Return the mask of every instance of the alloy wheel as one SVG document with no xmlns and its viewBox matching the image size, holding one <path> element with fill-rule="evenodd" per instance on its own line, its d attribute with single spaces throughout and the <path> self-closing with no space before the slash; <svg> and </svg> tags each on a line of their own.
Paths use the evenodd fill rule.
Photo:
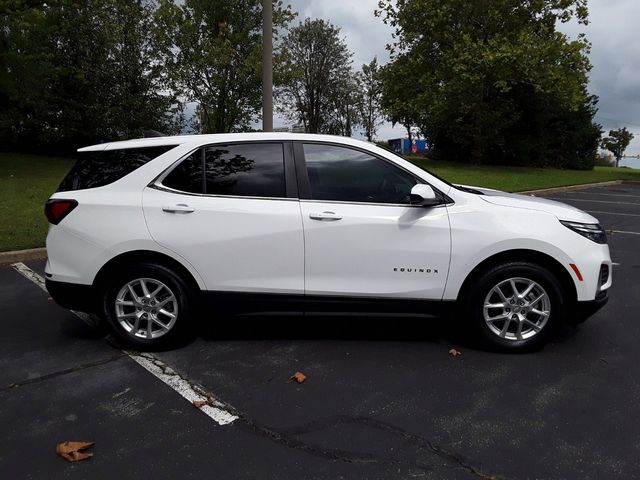
<svg viewBox="0 0 640 480">
<path fill-rule="evenodd" d="M 168 333 L 174 326 L 178 317 L 178 302 L 176 296 L 166 284 L 151 278 L 138 278 L 130 281 L 121 288 L 115 299 L 115 310 L 118 323 L 129 335 L 144 339 L 156 339 Z"/>
<path fill-rule="evenodd" d="M 485 321 L 490 331 L 499 337 L 511 341 L 518 341 L 530 339 L 539 333 L 548 322 L 551 308 L 551 302 L 547 293 L 541 285 L 530 279 L 519 277 L 515 277 L 500 282 L 491 289 L 484 300 L 483 312 Z"/>
</svg>

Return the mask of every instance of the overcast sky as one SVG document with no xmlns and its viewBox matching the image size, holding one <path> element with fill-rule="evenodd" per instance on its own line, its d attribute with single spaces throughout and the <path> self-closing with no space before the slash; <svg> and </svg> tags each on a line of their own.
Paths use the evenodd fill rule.
<svg viewBox="0 0 640 480">
<path fill-rule="evenodd" d="M 607 130 L 624 126 L 637 135 L 626 153 L 631 154 L 640 154 L 640 36 L 639 32 L 640 0 L 589 0 L 590 23 L 586 26 L 564 25 L 560 29 L 571 36 L 583 31 L 592 44 L 591 59 L 593 66 L 590 76 L 589 92 L 600 96 L 599 111 L 596 120 Z M 294 24 L 307 17 L 325 19 L 342 28 L 341 32 L 354 56 L 354 68 L 358 68 L 376 56 L 382 64 L 389 60 L 385 45 L 391 41 L 391 28 L 383 24 L 382 20 L 373 15 L 379 0 L 288 0 L 299 15 Z M 381 140 L 404 135 L 402 128 L 385 125 L 378 130 L 378 136 Z"/>
</svg>

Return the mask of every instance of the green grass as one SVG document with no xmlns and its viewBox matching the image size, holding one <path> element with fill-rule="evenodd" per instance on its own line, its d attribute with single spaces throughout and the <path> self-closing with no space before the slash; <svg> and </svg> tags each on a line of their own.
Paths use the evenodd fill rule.
<svg viewBox="0 0 640 480">
<path fill-rule="evenodd" d="M 48 197 L 55 191 L 59 183 L 74 162 L 70 159 L 30 155 L 0 153 L 0 251 L 4 251 L 37 247 L 43 246 L 46 237 L 47 223 L 43 213 L 43 206 Z M 597 167 L 592 171 L 579 171 L 516 167 L 479 166 L 461 165 L 448 162 L 430 160 L 419 157 L 409 157 L 411 161 L 454 183 L 488 187 L 509 191 L 518 191 L 615 180 L 640 181 L 640 170 L 608 167 Z"/>
<path fill-rule="evenodd" d="M 481 166 L 465 165 L 449 162 L 432 160 L 419 157 L 405 157 L 410 161 L 430 171 L 452 183 L 490 188 L 513 192 L 565 186 L 609 181 L 614 180 L 640 181 L 640 170 L 636 169 L 608 167 L 596 167 L 591 171 L 560 170 L 562 169 L 497 166 Z"/>
<path fill-rule="evenodd" d="M 44 246 L 48 224 L 43 212 L 43 206 L 48 198 L 57 188 L 61 180 L 74 162 L 69 159 L 31 155 L 0 153 L 0 251 L 6 251 Z"/>
</svg>

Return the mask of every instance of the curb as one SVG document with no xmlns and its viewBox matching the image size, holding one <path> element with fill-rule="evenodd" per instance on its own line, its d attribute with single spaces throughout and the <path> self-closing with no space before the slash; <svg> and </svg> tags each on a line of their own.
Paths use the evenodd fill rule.
<svg viewBox="0 0 640 480">
<path fill-rule="evenodd" d="M 609 186 L 622 184 L 625 181 L 621 180 L 610 181 L 593 183 L 582 184 L 548 188 L 542 189 L 522 191 L 513 192 L 513 193 L 522 194 L 526 195 L 527 194 L 531 195 L 541 193 L 541 194 L 568 191 L 578 190 L 596 187 Z"/>
<path fill-rule="evenodd" d="M 33 260 L 43 259 L 47 257 L 46 248 L 36 248 L 32 249 L 20 250 L 14 251 L 0 252 L 0 265 L 24 261 Z"/>
</svg>

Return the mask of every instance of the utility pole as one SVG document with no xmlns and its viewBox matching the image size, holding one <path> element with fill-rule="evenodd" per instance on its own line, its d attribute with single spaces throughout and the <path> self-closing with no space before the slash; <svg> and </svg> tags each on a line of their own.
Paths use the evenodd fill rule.
<svg viewBox="0 0 640 480">
<path fill-rule="evenodd" d="M 262 82 L 263 104 L 263 132 L 273 132 L 273 93 L 272 52 L 273 48 L 272 41 L 272 0 L 262 0 L 263 10 L 263 43 Z"/>
</svg>

